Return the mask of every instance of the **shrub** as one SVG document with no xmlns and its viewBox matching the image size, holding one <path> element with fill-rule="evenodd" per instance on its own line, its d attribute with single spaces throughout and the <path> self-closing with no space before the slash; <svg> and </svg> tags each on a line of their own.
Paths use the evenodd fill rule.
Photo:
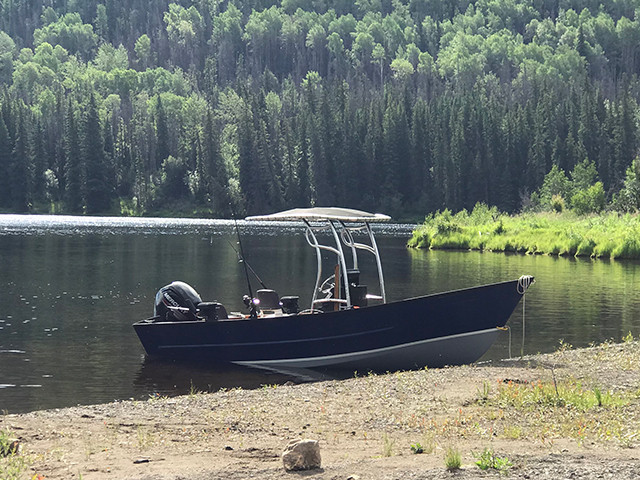
<svg viewBox="0 0 640 480">
<path fill-rule="evenodd" d="M 573 209 L 577 214 L 582 215 L 590 213 L 599 213 L 604 209 L 606 202 L 606 198 L 603 186 L 601 182 L 598 182 L 586 189 L 578 190 L 571 198 L 571 202 Z"/>
<path fill-rule="evenodd" d="M 502 472 L 506 472 L 513 464 L 505 457 L 500 457 L 495 454 L 492 449 L 486 448 L 481 454 L 477 455 L 474 454 L 475 458 L 477 459 L 476 464 L 481 470 L 486 470 L 493 469 Z"/>
<path fill-rule="evenodd" d="M 550 203 L 552 210 L 556 212 L 556 213 L 560 213 L 564 210 L 565 206 L 565 202 L 563 197 L 559 194 L 554 194 L 551 198 Z"/>
<path fill-rule="evenodd" d="M 447 234 L 459 232 L 461 230 L 459 225 L 455 222 L 450 210 L 446 209 L 441 213 L 437 213 L 434 217 L 434 223 L 437 234 Z"/>
<path fill-rule="evenodd" d="M 543 208 L 547 205 L 550 205 L 553 209 L 553 198 L 557 196 L 564 198 L 569 197 L 571 189 L 571 183 L 564 171 L 556 165 L 554 165 L 544 179 L 539 191 L 540 200 Z M 564 208 L 564 199 L 562 205 Z"/>
</svg>

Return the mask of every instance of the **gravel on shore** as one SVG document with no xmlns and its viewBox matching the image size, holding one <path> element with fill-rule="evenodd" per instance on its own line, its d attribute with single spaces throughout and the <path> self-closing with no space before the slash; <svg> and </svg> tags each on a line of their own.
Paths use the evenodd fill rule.
<svg viewBox="0 0 640 480">
<path fill-rule="evenodd" d="M 631 340 L 618 344 L 609 343 L 585 349 L 566 348 L 551 354 L 529 356 L 521 359 L 457 367 L 356 376 L 348 379 L 264 387 L 254 390 L 233 389 L 210 393 L 195 393 L 179 397 L 120 402 L 0 416 L 0 428 L 20 441 L 24 471 L 18 478 L 168 480 L 259 479 L 462 479 L 495 477 L 521 479 L 640 478 L 640 343 Z M 323 469 L 292 473 L 284 472 L 280 455 L 290 439 L 308 438 L 320 441 Z M 509 465 L 483 470 L 477 465 L 483 452 Z M 451 451 L 460 453 L 461 469 L 446 470 L 445 459 Z M 0 478 L 8 477 L 10 458 L 0 459 Z M 419 445 L 425 453 L 415 454 L 411 447 Z"/>
</svg>

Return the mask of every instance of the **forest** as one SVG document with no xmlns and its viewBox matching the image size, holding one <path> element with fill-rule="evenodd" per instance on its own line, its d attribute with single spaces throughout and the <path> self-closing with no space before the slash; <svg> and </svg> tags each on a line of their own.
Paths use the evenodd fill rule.
<svg viewBox="0 0 640 480">
<path fill-rule="evenodd" d="M 640 85 L 640 0 L 259 0 L 0 0 L 0 212 L 134 215 L 196 215 L 216 217 L 263 213 L 292 207 L 337 205 L 387 213 L 397 218 L 423 218 L 428 211 L 471 209 L 480 202 L 510 213 L 526 210 L 637 211 L 640 207 L 639 111 Z"/>
</svg>

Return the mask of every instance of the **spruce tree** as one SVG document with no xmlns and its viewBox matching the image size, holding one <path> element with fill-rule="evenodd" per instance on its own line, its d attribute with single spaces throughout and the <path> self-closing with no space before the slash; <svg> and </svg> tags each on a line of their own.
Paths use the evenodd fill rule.
<svg viewBox="0 0 640 480">
<path fill-rule="evenodd" d="M 163 162 L 171 154 L 169 144 L 169 129 L 167 124 L 167 120 L 161 97 L 159 94 L 158 97 L 156 115 L 156 161 L 155 170 L 159 169 Z"/>
<path fill-rule="evenodd" d="M 90 96 L 85 119 L 81 147 L 82 154 L 86 162 L 86 206 L 88 214 L 103 213 L 109 211 L 112 197 L 112 191 L 108 166 L 105 151 L 101 125 L 94 95 Z"/>
<path fill-rule="evenodd" d="M 74 110 L 70 101 L 66 114 L 64 141 L 65 161 L 64 163 L 65 167 L 64 174 L 65 182 L 64 199 L 67 212 L 79 214 L 83 212 L 84 202 L 85 176 L 85 164 L 84 159 L 81 153 L 80 140 Z"/>
<path fill-rule="evenodd" d="M 205 170 L 207 177 L 206 184 L 211 201 L 213 211 L 218 215 L 225 217 L 231 216 L 230 201 L 228 186 L 229 180 L 229 174 L 221 154 L 219 132 L 214 127 L 212 112 L 208 109 L 205 123 L 203 137 L 203 160 L 205 163 Z"/>
<path fill-rule="evenodd" d="M 9 172 L 11 167 L 12 153 L 12 143 L 3 116 L 0 114 L 0 172 Z M 11 205 L 11 180 L 8 174 L 0 174 L 0 208 L 5 209 L 9 209 Z"/>
<path fill-rule="evenodd" d="M 9 170 L 11 201 L 13 211 L 19 213 L 26 213 L 31 209 L 33 198 L 33 152 L 30 135 L 27 122 L 25 118 L 26 112 L 20 110 L 18 117 L 17 134 L 11 158 L 11 167 Z"/>
<path fill-rule="evenodd" d="M 40 121 L 37 121 L 34 127 L 32 140 L 33 156 L 33 201 L 37 203 L 43 203 L 46 199 L 46 189 L 45 172 L 48 168 L 47 157 L 44 146 L 45 134 Z"/>
</svg>

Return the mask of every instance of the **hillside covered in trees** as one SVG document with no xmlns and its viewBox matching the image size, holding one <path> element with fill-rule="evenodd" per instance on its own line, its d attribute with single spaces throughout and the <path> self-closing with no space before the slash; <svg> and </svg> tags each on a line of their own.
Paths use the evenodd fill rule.
<svg viewBox="0 0 640 480">
<path fill-rule="evenodd" d="M 483 202 L 508 212 L 548 204 L 599 211 L 607 202 L 627 211 L 640 208 L 640 160 L 636 160 L 639 142 L 640 0 L 284 0 L 0 0 L 0 210 L 5 212 L 128 213 L 176 211 L 228 217 L 232 212 L 255 214 L 294 206 L 341 205 L 407 216 L 447 208 L 458 210 Z"/>
</svg>

